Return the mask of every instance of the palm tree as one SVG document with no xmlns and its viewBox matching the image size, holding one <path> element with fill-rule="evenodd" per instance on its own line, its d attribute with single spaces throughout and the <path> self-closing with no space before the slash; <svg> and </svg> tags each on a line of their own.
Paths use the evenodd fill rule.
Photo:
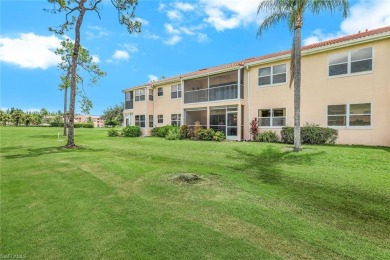
<svg viewBox="0 0 390 260">
<path fill-rule="evenodd" d="M 268 14 L 260 25 L 257 34 L 260 37 L 264 30 L 267 29 L 282 20 L 287 20 L 290 30 L 294 33 L 290 64 L 290 87 L 294 81 L 294 151 L 298 151 L 301 149 L 300 132 L 300 109 L 301 67 L 301 30 L 303 23 L 304 12 L 309 11 L 316 14 L 323 10 L 327 10 L 333 12 L 338 10 L 343 12 L 343 16 L 346 17 L 349 11 L 349 4 L 348 0 L 264 0 L 259 4 L 257 13 L 264 12 Z"/>
</svg>

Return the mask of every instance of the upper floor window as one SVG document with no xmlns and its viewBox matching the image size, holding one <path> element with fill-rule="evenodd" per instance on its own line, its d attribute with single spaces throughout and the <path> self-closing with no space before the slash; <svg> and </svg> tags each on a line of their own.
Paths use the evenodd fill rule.
<svg viewBox="0 0 390 260">
<path fill-rule="evenodd" d="M 285 126 L 286 124 L 286 109 L 284 108 L 275 108 L 273 109 L 259 109 L 258 112 L 258 121 L 259 126 L 272 127 L 276 127 Z"/>
<path fill-rule="evenodd" d="M 371 126 L 371 103 L 364 103 L 360 104 L 351 104 L 333 105 L 329 105 L 328 108 L 327 122 L 328 126 L 343 126 L 347 127 L 352 126 Z"/>
<path fill-rule="evenodd" d="M 144 101 L 145 99 L 145 89 L 138 89 L 140 90 L 135 90 L 135 99 L 136 103 L 138 101 Z"/>
<path fill-rule="evenodd" d="M 334 54 L 329 57 L 329 70 L 328 75 L 333 76 L 363 72 L 368 71 L 372 71 L 372 47 L 364 48 L 352 51 L 341 53 Z"/>
<path fill-rule="evenodd" d="M 180 126 L 181 124 L 181 114 L 171 114 L 171 125 L 173 125 Z"/>
<path fill-rule="evenodd" d="M 160 87 L 158 89 L 158 96 L 163 96 L 163 89 L 164 88 Z"/>
<path fill-rule="evenodd" d="M 171 98 L 173 99 L 177 98 L 181 98 L 181 84 L 174 84 L 176 85 L 171 85 Z"/>
<path fill-rule="evenodd" d="M 153 90 L 151 89 L 149 89 L 149 100 L 152 101 L 153 101 Z"/>
<path fill-rule="evenodd" d="M 131 92 L 126 92 L 125 95 L 125 109 L 133 109 L 133 91 L 129 91 Z"/>
<path fill-rule="evenodd" d="M 145 127 L 145 115 L 135 115 L 135 125 L 142 127 L 142 128 Z"/>
<path fill-rule="evenodd" d="M 163 115 L 158 115 L 158 122 L 159 124 L 163 123 Z"/>
<path fill-rule="evenodd" d="M 284 83 L 286 82 L 286 64 L 280 64 L 282 65 L 278 65 L 262 68 L 261 67 L 258 71 L 258 84 L 259 86 L 263 86 L 275 84 Z"/>
</svg>

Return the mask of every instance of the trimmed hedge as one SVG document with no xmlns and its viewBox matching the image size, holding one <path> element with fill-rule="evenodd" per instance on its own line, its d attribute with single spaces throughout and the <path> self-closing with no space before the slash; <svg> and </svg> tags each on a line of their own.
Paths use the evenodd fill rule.
<svg viewBox="0 0 390 260">
<path fill-rule="evenodd" d="M 278 137 L 276 133 L 277 132 L 271 131 L 264 131 L 266 132 L 257 133 L 255 137 L 255 141 L 260 142 L 277 143 L 278 141 Z"/>
<path fill-rule="evenodd" d="M 167 126 L 159 127 L 155 127 L 151 130 L 151 134 L 152 136 L 165 138 L 167 135 L 170 129 L 171 129 L 176 126 L 169 125 L 165 125 Z"/>
<path fill-rule="evenodd" d="M 141 130 L 142 129 L 138 126 L 127 126 L 122 129 L 122 135 L 125 137 L 140 137 L 142 133 Z"/>
<path fill-rule="evenodd" d="M 301 128 L 301 144 L 335 144 L 338 137 L 338 130 L 330 128 L 320 127 L 316 125 L 308 125 Z M 294 127 L 283 127 L 281 131 L 281 140 L 283 143 L 294 144 Z"/>
<path fill-rule="evenodd" d="M 75 123 L 74 126 L 74 128 L 94 128 L 94 125 L 90 123 Z"/>
</svg>

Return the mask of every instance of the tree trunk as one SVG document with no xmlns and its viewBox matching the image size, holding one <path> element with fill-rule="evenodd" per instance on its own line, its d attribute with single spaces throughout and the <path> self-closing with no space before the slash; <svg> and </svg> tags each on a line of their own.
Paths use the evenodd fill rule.
<svg viewBox="0 0 390 260">
<path fill-rule="evenodd" d="M 68 141 L 66 147 L 71 148 L 76 147 L 74 140 L 74 116 L 75 110 L 76 88 L 76 81 L 77 65 L 78 55 L 80 44 L 80 30 L 85 12 L 86 11 L 84 5 L 87 0 L 80 0 L 79 5 L 79 16 L 78 16 L 75 28 L 75 40 L 72 58 L 71 75 L 71 88 L 70 97 L 69 118 Z"/>
<path fill-rule="evenodd" d="M 67 134 L 67 117 L 66 113 L 67 109 L 67 92 L 68 88 L 66 86 L 64 89 L 64 110 L 63 115 L 64 123 L 63 136 L 66 136 Z"/>
<path fill-rule="evenodd" d="M 295 22 L 294 33 L 294 48 L 295 58 L 294 65 L 295 63 L 294 74 L 294 131 L 294 151 L 301 151 L 300 118 L 300 107 L 301 99 L 300 91 L 301 85 L 301 36 L 302 18 L 299 14 Z"/>
</svg>

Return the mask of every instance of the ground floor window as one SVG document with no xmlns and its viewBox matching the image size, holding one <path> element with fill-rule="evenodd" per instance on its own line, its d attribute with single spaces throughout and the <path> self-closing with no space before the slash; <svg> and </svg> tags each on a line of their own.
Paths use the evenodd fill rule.
<svg viewBox="0 0 390 260">
<path fill-rule="evenodd" d="M 328 106 L 327 117 L 327 122 L 328 126 L 343 126 L 347 127 L 352 126 L 352 127 L 357 126 L 371 126 L 371 103 L 364 103 L 360 104 L 352 104 L 330 105 Z"/>
<path fill-rule="evenodd" d="M 153 127 L 154 123 L 153 121 L 154 119 L 153 120 L 153 115 L 149 115 L 149 127 Z"/>
<path fill-rule="evenodd" d="M 131 118 L 132 114 L 125 114 L 125 126 L 130 126 L 131 124 Z"/>
<path fill-rule="evenodd" d="M 180 126 L 181 124 L 181 114 L 171 114 L 171 125 L 173 125 Z"/>
<path fill-rule="evenodd" d="M 286 109 L 284 108 L 274 108 L 270 109 L 259 109 L 258 112 L 258 123 L 260 127 L 278 127 L 285 126 L 286 124 Z"/>
<path fill-rule="evenodd" d="M 135 115 L 135 125 L 142 127 L 145 127 L 145 115 Z"/>
<path fill-rule="evenodd" d="M 158 115 L 158 123 L 161 124 L 163 123 L 163 115 Z"/>
</svg>

